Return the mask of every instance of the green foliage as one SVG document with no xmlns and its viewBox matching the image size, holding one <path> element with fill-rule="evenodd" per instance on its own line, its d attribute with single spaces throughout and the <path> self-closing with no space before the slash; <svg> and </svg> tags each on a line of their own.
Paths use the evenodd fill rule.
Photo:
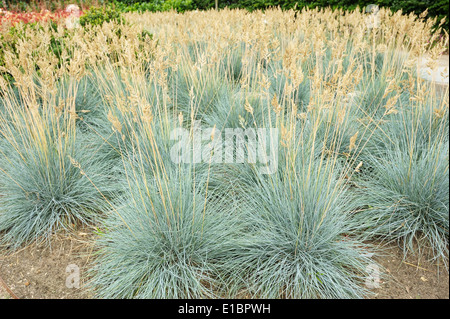
<svg viewBox="0 0 450 319">
<path fill-rule="evenodd" d="M 105 22 L 115 21 L 119 23 L 124 23 L 124 20 L 120 11 L 111 6 L 107 6 L 103 7 L 92 7 L 87 11 L 80 17 L 80 25 L 82 26 L 93 25 L 91 26 L 101 25 Z"/>
<path fill-rule="evenodd" d="M 150 12 L 165 11 L 175 10 L 178 12 L 184 12 L 195 8 L 192 4 L 192 0 L 169 0 L 165 1 L 161 0 L 146 1 L 132 0 L 124 1 L 114 0 L 113 4 L 116 9 L 125 12 L 139 12 L 152 11 Z"/>
<path fill-rule="evenodd" d="M 446 20 L 442 27 L 448 31 L 449 27 L 448 8 L 449 10 L 449 0 L 439 0 L 437 1 L 425 0 L 318 0 L 222 0 L 218 2 L 219 8 L 239 8 L 246 9 L 250 11 L 257 10 L 262 10 L 272 7 L 279 7 L 286 10 L 295 8 L 299 10 L 305 8 L 330 7 L 336 9 L 353 10 L 358 7 L 362 9 L 371 4 L 375 4 L 381 7 L 388 7 L 395 11 L 402 10 L 405 14 L 414 13 L 418 15 L 428 9 L 428 15 L 429 17 L 438 19 L 438 23 L 445 18 Z M 103 5 L 110 7 L 112 3 L 119 11 L 126 12 L 162 11 L 175 10 L 179 12 L 184 12 L 188 10 L 207 10 L 215 7 L 215 0 L 104 0 L 60 0 L 58 1 L 8 1 L 6 9 L 23 11 L 38 10 L 43 6 L 51 10 L 64 7 L 73 3 L 83 7 L 87 7 Z M 90 18 L 91 22 L 102 24 L 103 21 Z"/>
<path fill-rule="evenodd" d="M 437 1 L 425 0 L 359 0 L 356 1 L 352 0 L 227 0 L 225 1 L 218 1 L 219 8 L 239 8 L 246 9 L 250 11 L 257 10 L 263 10 L 272 7 L 279 7 L 286 10 L 295 8 L 298 10 L 305 8 L 318 8 L 330 7 L 334 9 L 354 10 L 358 7 L 362 9 L 371 4 L 375 4 L 381 7 L 388 7 L 395 11 L 401 10 L 405 13 L 414 13 L 418 16 L 428 8 L 428 16 L 432 18 L 436 17 L 439 23 L 441 19 L 446 18 L 444 29 L 449 30 L 449 21 L 448 16 L 449 0 L 441 0 Z M 215 0 L 171 0 L 167 1 L 157 0 L 114 0 L 122 5 L 125 11 L 165 11 L 168 9 L 175 9 L 180 12 L 197 9 L 204 10 L 210 9 L 215 7 Z"/>
</svg>

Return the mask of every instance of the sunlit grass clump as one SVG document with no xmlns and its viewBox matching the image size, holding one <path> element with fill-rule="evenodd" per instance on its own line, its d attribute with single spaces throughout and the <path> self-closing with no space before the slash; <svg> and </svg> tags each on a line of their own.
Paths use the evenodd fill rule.
<svg viewBox="0 0 450 319">
<path fill-rule="evenodd" d="M 374 171 L 366 182 L 361 183 L 362 190 L 358 195 L 363 196 L 367 208 L 358 215 L 359 226 L 364 228 L 365 236 L 397 242 L 403 247 L 405 252 L 420 252 L 426 249 L 431 249 L 433 259 L 441 259 L 445 261 L 448 257 L 449 215 L 449 183 L 448 160 L 448 143 L 437 145 L 420 155 L 413 154 L 397 149 L 383 158 L 374 158 L 371 163 Z"/>
<path fill-rule="evenodd" d="M 26 243 L 48 239 L 57 231 L 73 229 L 82 225 L 97 223 L 105 208 L 104 196 L 97 190 L 101 188 L 108 197 L 115 186 L 110 174 L 111 170 L 110 162 L 92 146 L 89 138 L 77 131 L 74 117 L 62 109 L 58 112 L 55 105 L 34 105 L 23 99 L 17 100 L 4 91 L 9 100 L 0 118 L 0 225 L 1 243 L 7 247 L 16 248 Z M 62 102 L 61 108 L 70 107 Z"/>
<path fill-rule="evenodd" d="M 126 177 L 123 182 L 123 197 L 113 201 L 108 211 L 109 217 L 104 224 L 96 244 L 98 251 L 95 265 L 92 270 L 92 284 L 97 296 L 109 298 L 202 298 L 219 296 L 227 290 L 226 282 L 230 280 L 229 275 L 236 270 L 235 251 L 239 249 L 236 241 L 242 230 L 238 212 L 220 197 L 208 194 L 208 174 L 203 170 L 196 171 L 195 166 L 173 165 L 163 147 L 155 147 L 154 136 L 151 130 L 136 138 L 134 152 L 124 155 L 123 161 Z"/>
<path fill-rule="evenodd" d="M 245 253 L 238 257 L 242 268 L 248 293 L 257 298 L 362 298 L 367 292 L 362 284 L 367 275 L 368 266 L 373 262 L 369 257 L 370 249 L 353 238 L 350 232 L 352 212 L 357 208 L 356 203 L 335 166 L 335 159 L 311 158 L 300 153 L 287 155 L 286 163 L 281 164 L 277 173 L 269 176 L 260 175 L 257 170 L 246 170 L 241 177 L 243 184 L 243 199 L 246 209 L 246 221 L 248 225 L 248 239 L 244 245 Z"/>
<path fill-rule="evenodd" d="M 449 168 L 448 127 L 448 109 L 433 108 L 433 104 L 424 104 L 418 109 L 413 107 L 402 110 L 383 125 L 370 142 L 364 157 L 366 165 L 372 169 L 359 183 L 358 196 L 364 199 L 365 209 L 355 216 L 359 228 L 364 230 L 364 238 L 380 238 L 388 242 L 398 242 L 405 253 L 415 253 L 420 256 L 425 254 L 435 260 L 448 261 L 449 211 Z"/>
</svg>

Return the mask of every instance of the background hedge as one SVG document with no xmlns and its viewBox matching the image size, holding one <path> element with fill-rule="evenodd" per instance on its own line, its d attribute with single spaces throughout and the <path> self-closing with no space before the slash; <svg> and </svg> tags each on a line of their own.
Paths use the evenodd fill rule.
<svg viewBox="0 0 450 319">
<path fill-rule="evenodd" d="M 358 6 L 362 8 L 370 4 L 376 4 L 383 7 L 388 7 L 395 11 L 401 10 L 405 13 L 409 13 L 413 12 L 418 15 L 428 9 L 428 17 L 438 17 L 438 22 L 443 18 L 447 18 L 443 29 L 449 30 L 448 12 L 449 8 L 449 0 L 219 0 L 219 8 L 240 8 L 250 10 L 264 9 L 273 6 L 279 6 L 284 9 L 293 9 L 296 5 L 299 10 L 305 7 L 311 8 L 322 7 L 343 8 L 341 9 L 350 10 L 354 9 Z M 0 5 L 8 9 L 18 9 L 22 10 L 33 9 L 43 6 L 50 9 L 65 7 L 67 4 L 74 3 L 84 7 L 89 7 L 93 5 L 115 4 L 122 11 L 163 11 L 174 9 L 180 12 L 197 9 L 202 10 L 213 8 L 215 7 L 215 0 L 59 0 L 55 1 L 45 0 L 33 0 L 29 1 L 17 0 L 0 0 Z"/>
<path fill-rule="evenodd" d="M 405 13 L 414 13 L 418 15 L 428 9 L 428 17 L 438 17 L 438 22 L 443 18 L 447 18 L 444 27 L 448 32 L 449 28 L 448 14 L 449 6 L 449 0 L 219 0 L 219 8 L 244 8 L 250 10 L 264 9 L 273 6 L 279 6 L 284 9 L 293 9 L 296 5 L 299 10 L 306 7 L 310 8 L 323 7 L 341 8 L 347 10 L 353 10 L 358 6 L 362 8 L 370 4 L 376 4 L 382 7 L 388 7 L 395 11 L 401 10 Z M 179 3 L 181 11 L 192 9 L 198 9 L 203 10 L 215 7 L 215 0 L 169 0 L 174 4 Z M 149 3 L 160 3 L 166 1 L 158 0 L 114 0 L 118 2 L 131 6 L 140 7 L 135 4 Z M 178 9 L 176 5 L 172 8 Z"/>
</svg>

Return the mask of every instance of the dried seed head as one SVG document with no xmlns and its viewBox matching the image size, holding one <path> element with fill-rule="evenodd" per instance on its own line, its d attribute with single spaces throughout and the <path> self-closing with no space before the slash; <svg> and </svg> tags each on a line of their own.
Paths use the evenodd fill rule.
<svg viewBox="0 0 450 319">
<path fill-rule="evenodd" d="M 121 133 L 122 127 L 122 125 L 118 119 L 115 115 L 114 116 L 111 110 L 108 113 L 107 117 L 111 124 L 112 124 L 113 130 L 118 132 Z"/>
<path fill-rule="evenodd" d="M 355 148 L 357 137 L 359 133 L 360 132 L 357 132 L 350 138 L 349 149 L 350 152 Z"/>
<path fill-rule="evenodd" d="M 273 99 L 272 97 L 271 104 L 272 106 L 274 111 L 277 115 L 281 112 L 282 108 L 278 102 L 278 99 L 276 94 L 274 94 Z"/>
<path fill-rule="evenodd" d="M 250 104 L 247 99 L 246 99 L 244 107 L 247 112 L 253 115 L 253 108 Z"/>
</svg>

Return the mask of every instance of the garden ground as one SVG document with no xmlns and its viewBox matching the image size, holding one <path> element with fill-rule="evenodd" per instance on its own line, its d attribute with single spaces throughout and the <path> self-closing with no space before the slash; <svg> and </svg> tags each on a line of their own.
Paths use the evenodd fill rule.
<svg viewBox="0 0 450 319">
<path fill-rule="evenodd" d="M 10 289 L 18 298 L 59 299 L 67 299 L 90 298 L 91 295 L 87 289 L 83 289 L 83 281 L 86 269 L 92 260 L 92 246 L 90 240 L 94 235 L 92 230 L 86 229 L 73 236 L 58 235 L 54 237 L 52 248 L 46 248 L 42 245 L 34 244 L 6 257 L 0 256 L 0 275 Z M 384 255 L 375 258 L 383 268 L 384 275 L 381 281 L 380 288 L 373 289 L 374 294 L 370 298 L 381 299 L 449 299 L 449 275 L 442 266 L 439 270 L 437 266 L 411 256 L 404 260 L 402 251 L 394 243 L 383 247 Z M 80 289 L 66 287 L 66 279 L 68 275 L 66 268 L 70 263 L 80 266 L 81 285 Z M 4 288 L 0 286 L 0 299 L 12 298 Z"/>
</svg>

